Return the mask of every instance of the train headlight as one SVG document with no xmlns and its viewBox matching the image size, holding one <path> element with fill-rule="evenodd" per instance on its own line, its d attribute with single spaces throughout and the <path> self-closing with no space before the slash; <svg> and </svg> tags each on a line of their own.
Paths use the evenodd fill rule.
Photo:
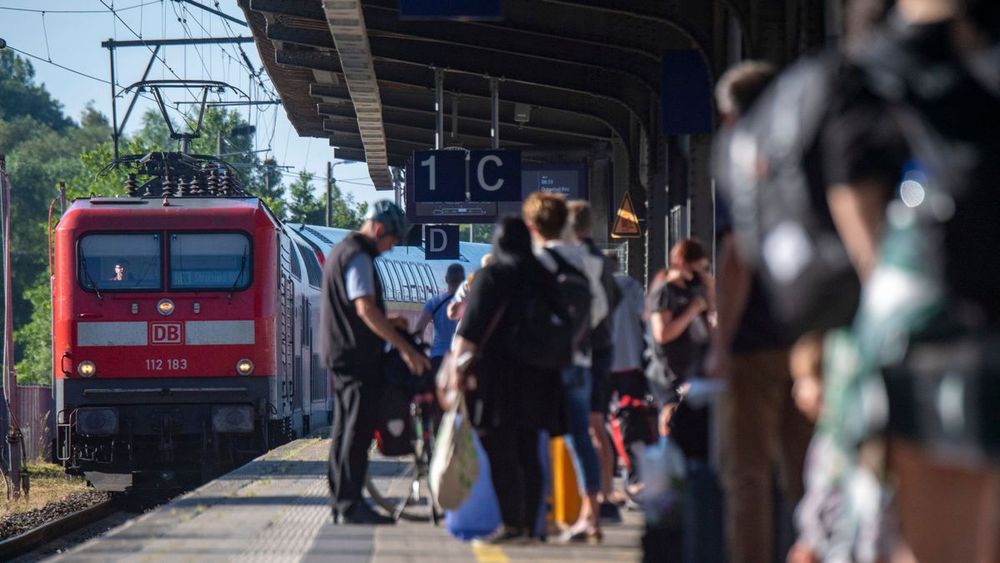
<svg viewBox="0 0 1000 563">
<path fill-rule="evenodd" d="M 89 436 L 105 436 L 117 434 L 119 426 L 119 421 L 117 409 L 113 408 L 97 408 L 87 407 L 78 409 L 77 414 L 77 421 L 76 425 L 78 433 Z"/>
<path fill-rule="evenodd" d="M 80 376 L 88 378 L 93 377 L 96 373 L 96 367 L 95 363 L 89 360 L 83 360 L 78 366 L 77 371 Z"/>
<path fill-rule="evenodd" d="M 173 301 L 165 298 L 160 300 L 157 305 L 157 309 L 160 314 L 164 316 L 168 316 L 172 314 L 175 309 L 175 305 Z"/>
<path fill-rule="evenodd" d="M 249 375 L 253 372 L 254 368 L 254 364 L 251 360 L 247 359 L 242 359 L 237 362 L 236 367 L 237 372 L 241 375 Z"/>
<path fill-rule="evenodd" d="M 253 408 L 248 405 L 235 405 L 231 406 L 218 406 L 212 407 L 212 424 L 214 432 L 239 433 L 248 433 L 253 431 L 254 427 L 254 415 Z"/>
</svg>

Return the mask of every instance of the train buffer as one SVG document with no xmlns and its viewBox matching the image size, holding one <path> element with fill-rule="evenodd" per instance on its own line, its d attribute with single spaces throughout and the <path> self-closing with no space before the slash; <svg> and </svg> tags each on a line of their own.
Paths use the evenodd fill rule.
<svg viewBox="0 0 1000 563">
<path fill-rule="evenodd" d="M 60 556 L 56 561 L 158 561 L 225 560 L 271 562 L 290 561 L 343 562 L 460 561 L 636 561 L 640 560 L 641 517 L 636 513 L 626 513 L 625 523 L 606 526 L 602 545 L 537 543 L 526 546 L 480 547 L 451 537 L 444 525 L 402 520 L 393 526 L 334 526 L 331 521 L 327 475 L 328 438 L 299 439 L 274 450 L 237 469 Z"/>
</svg>

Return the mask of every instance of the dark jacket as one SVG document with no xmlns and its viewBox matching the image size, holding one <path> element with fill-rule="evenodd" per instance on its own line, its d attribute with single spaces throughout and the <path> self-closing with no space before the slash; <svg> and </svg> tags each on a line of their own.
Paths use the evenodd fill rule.
<svg viewBox="0 0 1000 563">
<path fill-rule="evenodd" d="M 344 276 L 347 266 L 354 257 L 361 253 L 368 254 L 373 261 L 379 254 L 375 244 L 361 234 L 352 233 L 331 249 L 324 265 L 321 309 L 320 314 L 320 360 L 325 367 L 336 372 L 360 376 L 371 374 L 381 374 L 385 341 L 375 334 L 357 314 L 354 303 L 348 299 Z M 374 273 L 375 303 L 385 313 L 383 291 L 379 276 Z"/>
<path fill-rule="evenodd" d="M 517 344 L 509 337 L 525 313 L 524 309 L 536 291 L 555 296 L 560 291 L 553 275 L 532 257 L 511 262 L 496 257 L 493 263 L 478 272 L 470 289 L 468 304 L 457 334 L 479 346 L 479 359 L 475 369 L 478 387 L 465 395 L 471 422 L 478 430 L 513 429 L 546 429 L 554 436 L 565 433 L 565 414 L 558 371 L 536 368 L 522 363 Z M 487 333 L 488 327 L 495 319 L 496 325 L 491 335 Z"/>
</svg>

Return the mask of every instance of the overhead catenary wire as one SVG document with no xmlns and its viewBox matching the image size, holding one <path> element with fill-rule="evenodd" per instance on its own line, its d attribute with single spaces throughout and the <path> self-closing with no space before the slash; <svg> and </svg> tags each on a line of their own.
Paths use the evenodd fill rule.
<svg viewBox="0 0 1000 563">
<path fill-rule="evenodd" d="M 38 61 L 50 64 L 64 70 L 95 81 L 110 85 L 110 81 L 58 63 L 56 62 L 20 49 L 7 44 L 6 48 Z"/>
<path fill-rule="evenodd" d="M 154 57 L 161 61 L 164 67 L 178 80 L 183 80 L 171 66 L 166 61 L 165 56 L 160 55 L 153 48 L 146 44 L 142 36 L 131 27 L 118 13 L 113 6 L 108 4 L 105 0 L 97 0 L 110 11 L 114 18 L 118 21 L 147 48 Z M 183 119 L 187 122 L 189 127 L 191 126 L 190 120 L 181 113 Z M 187 92 L 194 98 L 195 94 L 188 87 Z"/>
<path fill-rule="evenodd" d="M 28 8 L 0 6 L 0 10 L 31 13 L 52 14 L 101 14 L 106 13 L 106 10 L 48 10 Z M 151 0 L 149 1 L 121 8 L 116 8 L 117 12 L 122 12 L 140 8 L 148 5 L 160 3 L 163 0 Z"/>
</svg>

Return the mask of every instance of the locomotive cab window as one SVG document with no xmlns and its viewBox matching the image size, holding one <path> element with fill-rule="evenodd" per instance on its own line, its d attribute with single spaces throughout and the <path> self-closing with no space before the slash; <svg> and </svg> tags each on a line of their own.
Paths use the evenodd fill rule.
<svg viewBox="0 0 1000 563">
<path fill-rule="evenodd" d="M 103 291 L 133 291 L 156 290 L 162 288 L 161 275 L 161 235 L 157 233 L 123 233 L 119 234 L 97 234 L 85 235 L 80 239 L 78 248 L 79 256 L 78 270 L 79 282 L 84 289 Z"/>
<path fill-rule="evenodd" d="M 170 273 L 169 278 L 171 290 L 189 291 L 200 290 L 239 290 L 247 288 L 251 284 L 252 272 L 252 256 L 250 240 L 246 235 L 239 233 L 170 233 L 169 238 Z"/>
<path fill-rule="evenodd" d="M 322 269 L 319 264 L 318 259 L 315 254 L 303 245 L 298 243 L 296 243 L 300 251 L 305 264 L 308 277 L 309 285 L 316 287 L 320 287 L 322 283 Z"/>
</svg>

